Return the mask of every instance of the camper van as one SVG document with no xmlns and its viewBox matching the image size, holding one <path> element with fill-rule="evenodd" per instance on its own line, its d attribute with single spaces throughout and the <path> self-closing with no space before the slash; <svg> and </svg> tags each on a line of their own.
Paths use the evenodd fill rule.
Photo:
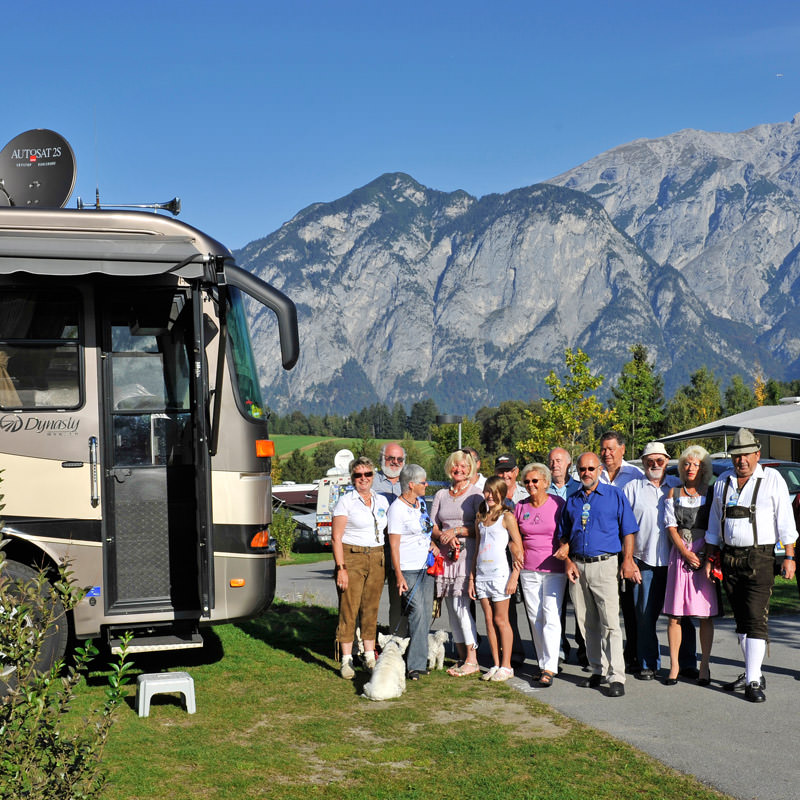
<svg viewBox="0 0 800 800">
<path fill-rule="evenodd" d="M 39 184 L 10 195 L 6 178 L 7 207 L 0 208 L 0 459 L 8 572 L 26 576 L 41 565 L 55 575 L 55 565 L 68 561 L 77 585 L 88 588 L 85 597 L 48 637 L 47 663 L 63 654 L 69 633 L 78 639 L 104 637 L 115 650 L 124 631 L 133 632 L 132 652 L 202 646 L 200 626 L 252 617 L 269 605 L 275 589 L 275 557 L 268 530 L 271 519 L 270 458 L 273 454 L 243 303 L 245 294 L 277 315 L 282 365 L 290 370 L 300 354 L 295 306 L 285 295 L 235 265 L 231 252 L 208 235 L 163 214 L 142 211 L 50 208 L 39 193 L 49 176 L 27 168 Z M 22 150 L 7 152 L 0 153 L 0 180 L 13 170 Z"/>
</svg>

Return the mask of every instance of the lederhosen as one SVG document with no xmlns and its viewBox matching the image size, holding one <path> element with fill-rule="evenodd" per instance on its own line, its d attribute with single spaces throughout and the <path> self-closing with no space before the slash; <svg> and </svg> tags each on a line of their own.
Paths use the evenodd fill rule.
<svg viewBox="0 0 800 800">
<path fill-rule="evenodd" d="M 756 518 L 756 502 L 762 478 L 757 477 L 750 506 L 727 506 L 726 502 L 730 483 L 726 480 L 722 501 L 721 529 L 723 585 L 736 621 L 736 632 L 752 638 L 768 640 L 768 610 L 774 579 L 774 544 L 759 545 Z M 754 545 L 735 547 L 724 543 L 725 521 L 727 519 L 749 519 L 752 527 Z"/>
</svg>

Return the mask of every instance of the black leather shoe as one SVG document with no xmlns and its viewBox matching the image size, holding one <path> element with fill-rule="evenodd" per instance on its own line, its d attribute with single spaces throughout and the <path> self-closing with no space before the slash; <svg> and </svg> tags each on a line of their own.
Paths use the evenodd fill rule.
<svg viewBox="0 0 800 800">
<path fill-rule="evenodd" d="M 745 688 L 745 697 L 748 701 L 756 703 L 764 702 L 766 698 L 763 690 L 758 682 L 755 681 L 748 684 Z"/>
<path fill-rule="evenodd" d="M 634 675 L 639 680 L 645 681 L 649 681 L 654 679 L 655 675 L 654 671 L 649 669 L 642 669 Z"/>
<path fill-rule="evenodd" d="M 734 691 L 743 689 L 747 687 L 746 678 L 745 673 L 741 673 L 734 681 L 724 684 L 722 688 L 726 691 Z M 766 687 L 765 677 L 762 673 L 760 680 L 760 689 L 763 691 Z"/>
<path fill-rule="evenodd" d="M 624 685 L 623 683 L 616 681 L 610 684 L 607 691 L 607 697 L 620 697 L 625 694 Z"/>
<path fill-rule="evenodd" d="M 683 677 L 688 679 L 695 680 L 699 678 L 699 670 L 694 667 L 687 667 L 679 669 L 679 676 Z"/>
<path fill-rule="evenodd" d="M 672 678 L 668 677 L 664 679 L 664 685 L 668 686 L 672 686 L 677 685 L 678 681 L 678 679 L 676 678 Z"/>
<path fill-rule="evenodd" d="M 599 688 L 603 680 L 603 676 L 596 674 L 592 674 L 590 677 L 579 682 L 579 687 L 584 688 Z"/>
</svg>

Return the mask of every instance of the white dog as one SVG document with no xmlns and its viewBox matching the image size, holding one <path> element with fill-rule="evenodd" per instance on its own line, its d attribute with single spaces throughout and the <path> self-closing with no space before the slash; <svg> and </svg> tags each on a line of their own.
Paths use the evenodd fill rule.
<svg viewBox="0 0 800 800">
<path fill-rule="evenodd" d="M 440 630 L 428 634 L 428 646 L 427 667 L 429 670 L 436 669 L 444 669 L 445 645 L 449 638 L 449 633 L 444 630 Z"/>
<path fill-rule="evenodd" d="M 381 651 L 370 680 L 364 687 L 363 696 L 376 701 L 385 700 L 400 697 L 404 692 L 406 687 L 405 666 L 403 656 L 410 642 L 409 638 L 400 638 L 379 633 L 378 640 Z"/>
</svg>

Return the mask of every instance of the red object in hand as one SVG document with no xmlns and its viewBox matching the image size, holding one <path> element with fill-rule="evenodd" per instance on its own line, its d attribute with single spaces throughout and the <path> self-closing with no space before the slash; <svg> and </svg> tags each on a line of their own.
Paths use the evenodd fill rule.
<svg viewBox="0 0 800 800">
<path fill-rule="evenodd" d="M 719 551 L 708 557 L 708 560 L 711 565 L 711 577 L 719 581 L 721 581 L 723 577 L 721 567 L 721 557 Z"/>
<path fill-rule="evenodd" d="M 441 555 L 436 555 L 434 559 L 434 564 L 426 569 L 428 573 L 435 576 L 444 574 L 444 557 Z"/>
</svg>

